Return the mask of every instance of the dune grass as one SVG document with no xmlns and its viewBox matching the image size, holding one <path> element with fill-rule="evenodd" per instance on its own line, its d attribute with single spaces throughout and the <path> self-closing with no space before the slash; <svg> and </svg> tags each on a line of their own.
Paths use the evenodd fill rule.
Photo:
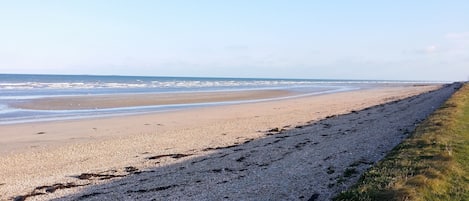
<svg viewBox="0 0 469 201">
<path fill-rule="evenodd" d="M 399 145 L 387 156 L 364 174 L 356 185 L 349 190 L 341 193 L 335 199 L 336 201 L 355 200 L 365 201 L 370 200 L 393 200 L 397 201 L 412 200 L 421 201 L 446 200 L 451 201 L 460 200 L 469 201 L 469 84 L 466 84 L 459 90 L 440 108 L 419 126 L 413 134 Z"/>
</svg>

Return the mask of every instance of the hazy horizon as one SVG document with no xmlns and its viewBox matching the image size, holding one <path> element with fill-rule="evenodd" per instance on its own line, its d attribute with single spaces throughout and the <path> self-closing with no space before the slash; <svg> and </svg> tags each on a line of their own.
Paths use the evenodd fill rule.
<svg viewBox="0 0 469 201">
<path fill-rule="evenodd" d="M 469 80 L 469 20 L 469 1 L 438 1 L 412 2 L 400 0 L 391 2 L 359 1 L 335 3 L 331 2 L 291 1 L 199 1 L 90 1 L 27 1 L 3 2 L 0 8 L 0 74 L 49 74 L 194 77 L 316 79 L 461 81 Z"/>
<path fill-rule="evenodd" d="M 213 76 L 176 76 L 154 75 L 129 75 L 121 74 L 123 75 L 117 74 L 70 74 L 62 73 L 64 74 L 42 73 L 0 73 L 0 75 L 20 75 L 43 76 L 87 76 L 94 77 L 92 76 L 101 77 L 108 77 L 106 76 L 113 77 L 140 77 L 171 78 L 193 78 L 222 79 L 250 79 L 283 80 L 330 80 L 332 81 L 334 80 L 349 81 L 347 80 L 354 81 L 402 81 L 407 82 L 405 81 L 413 82 L 411 81 L 420 82 L 446 82 L 461 81 L 465 80 L 416 80 L 404 79 L 400 80 L 394 79 L 347 79 L 325 78 L 296 78 L 292 77 L 288 78 L 282 77 L 245 77 Z"/>
</svg>

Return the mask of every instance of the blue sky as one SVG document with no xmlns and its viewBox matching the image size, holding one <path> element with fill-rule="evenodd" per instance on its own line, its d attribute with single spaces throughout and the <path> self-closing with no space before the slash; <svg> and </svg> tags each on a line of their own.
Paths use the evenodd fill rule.
<svg viewBox="0 0 469 201">
<path fill-rule="evenodd" d="M 440 80 L 469 80 L 469 0 L 426 0 L 362 1 L 240 0 L 233 1 L 185 0 L 149 1 L 89 0 L 39 0 L 33 1 L 0 1 L 0 73 L 83 74 L 99 74 L 177 76 L 244 77 L 357 79 Z"/>
</svg>

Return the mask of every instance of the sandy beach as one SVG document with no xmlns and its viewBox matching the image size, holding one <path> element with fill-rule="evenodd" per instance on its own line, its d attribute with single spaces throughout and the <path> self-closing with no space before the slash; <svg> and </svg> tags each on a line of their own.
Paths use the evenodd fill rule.
<svg viewBox="0 0 469 201">
<path fill-rule="evenodd" d="M 52 199 L 65 200 L 152 200 L 273 200 L 327 200 L 353 183 L 364 170 L 382 157 L 410 133 L 415 126 L 450 96 L 458 86 L 423 85 L 415 86 L 410 85 L 378 88 L 273 101 L 197 108 L 170 112 L 102 118 L 6 125 L 0 125 L 0 200 L 48 200 Z M 104 99 L 96 100 L 90 99 L 89 104 L 79 105 L 84 108 L 103 107 L 112 107 L 116 104 L 131 106 L 148 104 L 143 96 L 134 102 L 124 102 L 128 97 L 112 97 L 112 101 Z M 21 106 L 26 108 L 67 109 L 89 99 L 81 98 L 72 100 L 57 99 Z M 243 100 L 258 93 L 251 94 L 220 94 L 211 98 Z M 269 98 L 288 95 L 286 91 L 272 91 L 273 94 L 263 94 L 261 98 Z M 351 167 L 355 168 L 353 174 L 344 178 L 344 172 Z"/>
</svg>

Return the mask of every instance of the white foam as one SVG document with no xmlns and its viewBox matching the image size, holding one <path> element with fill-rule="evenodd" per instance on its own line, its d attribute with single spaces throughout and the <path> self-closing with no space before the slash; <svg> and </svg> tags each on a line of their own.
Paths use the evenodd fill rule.
<svg viewBox="0 0 469 201">
<path fill-rule="evenodd" d="M 7 105 L 1 104 L 0 105 L 0 114 L 6 114 L 16 112 L 20 110 L 16 108 L 12 108 Z"/>
<path fill-rule="evenodd" d="M 245 88 L 252 87 L 274 87 L 309 86 L 315 86 L 335 84 L 341 85 L 354 84 L 378 84 L 399 83 L 403 84 L 418 83 L 425 83 L 427 82 L 405 81 L 382 81 L 352 80 L 271 80 L 174 80 L 164 81 L 166 80 L 144 81 L 139 81 L 131 83 L 117 82 L 55 82 L 51 83 L 47 82 L 32 82 L 10 83 L 0 83 L 0 89 L 16 90 L 29 89 L 86 89 L 113 88 L 117 89 L 128 88 L 202 88 L 219 88 L 228 87 L 226 88 L 241 87 Z"/>
</svg>

